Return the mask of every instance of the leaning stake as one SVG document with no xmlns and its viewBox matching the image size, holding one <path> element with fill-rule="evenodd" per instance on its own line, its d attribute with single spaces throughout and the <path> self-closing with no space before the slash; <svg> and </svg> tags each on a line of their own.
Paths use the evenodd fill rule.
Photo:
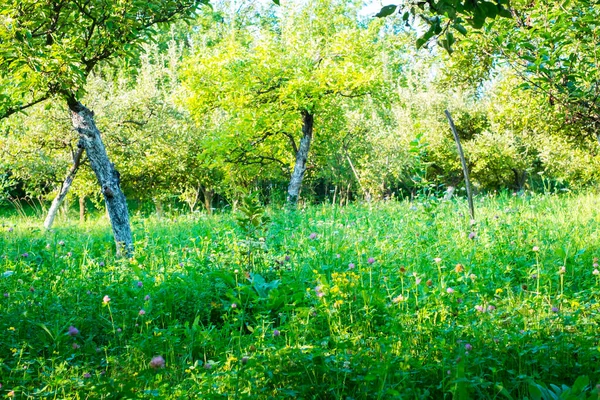
<svg viewBox="0 0 600 400">
<path fill-rule="evenodd" d="M 471 219 L 474 220 L 475 219 L 473 199 L 468 170 L 464 154 L 457 131 L 451 116 L 447 109 L 445 110 L 445 114 L 448 120 L 456 142 L 458 150 L 459 155 L 461 162 L 464 175 L 467 193 L 470 212 Z"/>
</svg>

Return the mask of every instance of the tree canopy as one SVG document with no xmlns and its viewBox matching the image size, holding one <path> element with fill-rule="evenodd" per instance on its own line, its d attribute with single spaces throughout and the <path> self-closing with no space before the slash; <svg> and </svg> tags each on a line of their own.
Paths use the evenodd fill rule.
<svg viewBox="0 0 600 400">
<path fill-rule="evenodd" d="M 87 77 L 99 62 L 118 56 L 133 56 L 138 50 L 141 43 L 148 40 L 158 24 L 171 22 L 177 18 L 192 16 L 201 4 L 207 4 L 209 0 L 145 1 L 124 0 L 115 2 L 100 0 L 7 0 L 0 3 L 0 63 L 3 67 L 0 73 L 0 119 L 57 95 L 65 97 L 81 97 Z"/>
</svg>

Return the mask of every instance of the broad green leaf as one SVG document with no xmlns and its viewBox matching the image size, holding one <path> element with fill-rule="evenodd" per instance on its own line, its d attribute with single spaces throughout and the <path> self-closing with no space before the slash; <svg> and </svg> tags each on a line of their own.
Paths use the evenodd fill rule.
<svg viewBox="0 0 600 400">
<path fill-rule="evenodd" d="M 386 6 L 385 6 L 374 16 L 380 18 L 386 17 L 393 14 L 396 10 L 397 9 L 397 5 L 388 5 Z"/>
</svg>

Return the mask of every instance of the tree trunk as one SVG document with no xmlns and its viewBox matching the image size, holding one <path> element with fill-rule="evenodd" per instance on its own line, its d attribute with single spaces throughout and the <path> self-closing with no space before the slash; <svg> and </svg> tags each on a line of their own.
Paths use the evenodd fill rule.
<svg viewBox="0 0 600 400">
<path fill-rule="evenodd" d="M 108 158 L 100 133 L 95 124 L 93 112 L 84 106 L 72 96 L 67 102 L 71 112 L 73 127 L 79 134 L 81 143 L 85 149 L 92 169 L 97 177 L 107 208 L 117 249 L 119 255 L 131 256 L 133 251 L 133 242 L 126 200 L 120 186 L 120 175 Z"/>
<path fill-rule="evenodd" d="M 80 222 L 83 223 L 85 222 L 85 214 L 86 208 L 85 201 L 85 197 L 84 195 L 80 195 L 79 198 L 79 210 Z"/>
<path fill-rule="evenodd" d="M 157 218 L 161 219 L 164 215 L 164 209 L 162 200 L 157 198 L 154 198 L 155 209 Z"/>
<path fill-rule="evenodd" d="M 52 225 L 60 207 L 68 192 L 71 186 L 80 165 L 81 160 L 84 149 L 81 144 L 78 144 L 78 148 L 76 153 L 74 156 L 73 165 L 67 175 L 61 187 L 59 192 L 53 201 L 49 210 L 46 218 L 44 222 L 44 226 L 47 230 L 51 229 Z"/>
<path fill-rule="evenodd" d="M 205 208 L 207 212 L 207 214 L 211 215 L 212 213 L 212 203 L 214 195 L 214 190 L 207 188 L 201 187 L 201 188 L 203 195 Z"/>
<path fill-rule="evenodd" d="M 287 201 L 289 206 L 295 206 L 297 203 L 304 174 L 306 170 L 306 164 L 313 134 L 314 115 L 306 111 L 302 111 L 302 121 L 303 119 L 302 131 L 303 135 L 296 155 L 296 162 L 293 170 L 288 188 L 288 194 Z"/>
</svg>

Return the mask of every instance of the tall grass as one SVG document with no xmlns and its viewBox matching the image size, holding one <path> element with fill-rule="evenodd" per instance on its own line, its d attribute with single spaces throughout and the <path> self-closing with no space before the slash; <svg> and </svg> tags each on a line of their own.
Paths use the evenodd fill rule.
<svg viewBox="0 0 600 400">
<path fill-rule="evenodd" d="M 47 234 L 39 229 L 40 221 L 20 217 L 0 219 L 0 391 L 22 398 L 286 398 L 353 399 L 426 398 L 522 398 L 547 384 L 570 385 L 585 374 L 572 389 L 597 398 L 590 385 L 600 381 L 598 325 L 600 273 L 595 259 L 600 254 L 598 196 L 589 194 L 573 196 L 505 196 L 477 199 L 478 221 L 469 220 L 466 203 L 435 201 L 373 203 L 343 207 L 320 205 L 296 211 L 269 209 L 264 229 L 244 230 L 232 215 L 180 216 L 165 219 L 133 218 L 137 254 L 130 260 L 114 259 L 109 227 L 103 218 L 87 226 L 63 223 Z"/>
</svg>

